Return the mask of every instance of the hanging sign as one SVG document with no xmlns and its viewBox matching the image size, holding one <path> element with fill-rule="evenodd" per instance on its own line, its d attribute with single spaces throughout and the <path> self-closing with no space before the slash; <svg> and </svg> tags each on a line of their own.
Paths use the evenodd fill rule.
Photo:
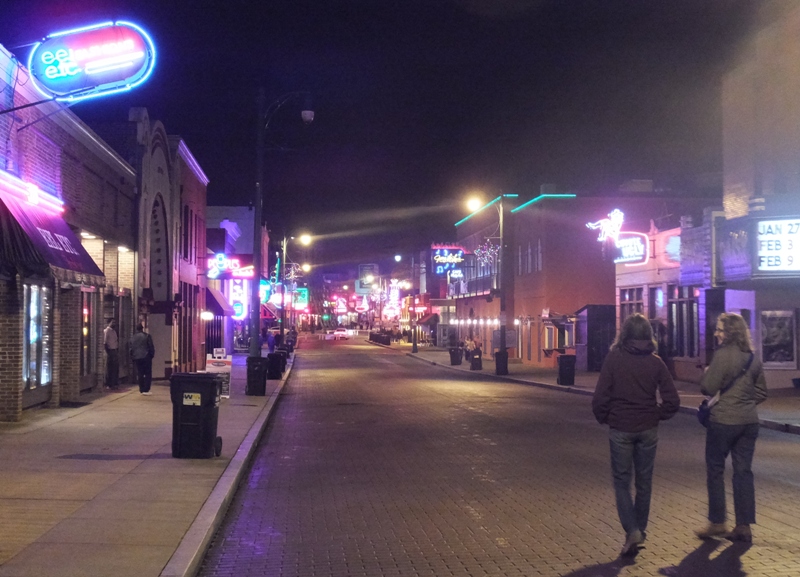
<svg viewBox="0 0 800 577">
<path fill-rule="evenodd" d="M 207 277 L 211 279 L 251 278 L 255 278 L 255 270 L 252 254 L 230 255 L 219 253 L 212 258 L 208 258 L 208 264 Z"/>
<path fill-rule="evenodd" d="M 44 95 L 59 101 L 76 101 L 130 90 L 144 82 L 152 72 L 155 62 L 155 49 L 152 41 L 143 29 L 131 22 L 109 22 L 51 34 L 35 45 L 29 56 L 28 68 L 31 72 L 35 87 Z"/>
</svg>

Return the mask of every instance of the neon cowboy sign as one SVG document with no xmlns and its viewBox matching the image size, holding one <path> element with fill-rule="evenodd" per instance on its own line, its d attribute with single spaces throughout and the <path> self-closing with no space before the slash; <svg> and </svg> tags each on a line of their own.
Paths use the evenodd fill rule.
<svg viewBox="0 0 800 577">
<path fill-rule="evenodd" d="M 624 213 L 618 209 L 614 209 L 603 219 L 585 224 L 587 228 L 600 231 L 597 239 L 598 243 L 612 241 L 615 248 L 614 263 L 632 266 L 646 263 L 650 256 L 650 244 L 648 235 L 639 232 L 621 231 L 621 227 L 624 222 Z"/>
<path fill-rule="evenodd" d="M 76 101 L 130 90 L 144 82 L 151 75 L 155 62 L 155 50 L 152 40 L 144 30 L 135 24 L 120 21 L 103 23 L 51 34 L 35 45 L 29 56 L 28 68 L 31 72 L 35 87 L 45 96 L 60 101 Z"/>
</svg>

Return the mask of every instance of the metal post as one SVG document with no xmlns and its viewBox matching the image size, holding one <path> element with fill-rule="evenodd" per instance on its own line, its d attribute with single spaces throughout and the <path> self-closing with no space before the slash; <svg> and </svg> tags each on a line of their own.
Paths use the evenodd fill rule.
<svg viewBox="0 0 800 577">
<path fill-rule="evenodd" d="M 257 146 L 257 176 L 254 201 L 253 244 L 253 253 L 254 275 L 251 287 L 250 328 L 249 357 L 261 357 L 261 349 L 259 341 L 260 331 L 260 297 L 259 290 L 262 268 L 262 209 L 263 203 L 262 192 L 264 145 L 264 129 L 263 125 L 265 113 L 264 108 L 265 92 L 262 86 L 258 93 Z"/>
<path fill-rule="evenodd" d="M 504 208 L 503 195 L 501 195 L 499 206 L 499 225 L 500 247 L 498 258 L 498 271 L 497 269 L 498 281 L 497 286 L 500 298 L 500 321 L 499 352 L 495 355 L 496 375 L 508 375 L 508 355 L 506 337 L 506 295 L 504 277 L 505 247 L 504 224 Z"/>
<path fill-rule="evenodd" d="M 284 235 L 282 243 L 281 277 L 281 307 L 280 330 L 280 341 L 281 345 L 284 345 L 285 326 L 285 306 L 286 302 L 285 298 L 286 288 L 285 284 L 286 282 L 285 275 L 286 247 L 287 239 Z"/>
</svg>

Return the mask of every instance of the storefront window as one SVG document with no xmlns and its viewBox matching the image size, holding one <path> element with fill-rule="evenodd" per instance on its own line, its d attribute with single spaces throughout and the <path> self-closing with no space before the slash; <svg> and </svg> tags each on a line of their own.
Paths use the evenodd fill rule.
<svg viewBox="0 0 800 577">
<path fill-rule="evenodd" d="M 697 291 L 696 287 L 688 286 L 668 285 L 668 337 L 669 357 L 695 357 L 699 355 L 699 336 Z"/>
<path fill-rule="evenodd" d="M 636 287 L 638 288 L 620 289 L 620 325 L 624 322 L 627 317 L 634 313 L 643 313 L 643 287 Z"/>
<path fill-rule="evenodd" d="M 93 373 L 92 336 L 92 320 L 93 316 L 92 305 L 92 293 L 86 292 L 81 293 L 82 318 L 81 341 L 81 357 L 80 372 L 81 376 L 86 376 Z"/>
<path fill-rule="evenodd" d="M 23 379 L 26 390 L 32 390 L 42 386 L 50 385 L 52 380 L 51 293 L 49 288 L 36 285 L 24 284 L 24 312 L 25 316 L 23 358 Z"/>
</svg>

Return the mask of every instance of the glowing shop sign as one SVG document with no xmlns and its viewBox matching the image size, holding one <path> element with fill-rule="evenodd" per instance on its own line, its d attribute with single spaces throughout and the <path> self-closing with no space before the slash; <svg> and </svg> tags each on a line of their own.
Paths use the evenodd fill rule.
<svg viewBox="0 0 800 577">
<path fill-rule="evenodd" d="M 74 101 L 131 90 L 145 81 L 152 72 L 155 62 L 155 50 L 152 40 L 144 30 L 133 23 L 119 21 L 99 24 L 51 34 L 35 45 L 29 56 L 28 68 L 31 72 L 35 87 L 44 95 L 59 101 Z"/>
<path fill-rule="evenodd" d="M 246 318 L 248 310 L 248 282 L 242 279 L 234 279 L 230 281 L 229 301 L 234 311 L 234 315 L 231 317 L 235 320 L 241 320 Z"/>
<path fill-rule="evenodd" d="M 800 219 L 788 219 L 786 220 L 762 220 L 757 222 L 756 240 L 757 244 L 757 267 L 758 271 L 779 272 L 793 272 L 800 271 Z"/>
<path fill-rule="evenodd" d="M 440 275 L 451 273 L 451 278 L 453 271 L 460 270 L 460 266 L 464 261 L 464 252 L 462 248 L 454 247 L 435 249 L 432 256 L 435 274 Z"/>
<path fill-rule="evenodd" d="M 250 278 L 254 278 L 255 274 L 255 269 L 252 260 L 252 255 L 228 255 L 220 253 L 208 260 L 208 266 L 207 277 L 211 279 Z"/>
<path fill-rule="evenodd" d="M 369 309 L 369 305 L 366 296 L 363 296 L 362 299 L 361 303 L 355 306 L 355 310 L 360 313 L 363 313 L 368 311 Z M 343 311 L 341 312 L 345 312 L 347 311 Z"/>
<path fill-rule="evenodd" d="M 637 232 L 620 231 L 624 220 L 624 213 L 617 208 L 609 213 L 608 217 L 595 222 L 586 223 L 587 228 L 600 231 L 597 240 L 599 242 L 613 241 L 616 252 L 614 259 L 614 264 L 625 264 L 629 266 L 645 264 L 649 259 L 649 249 L 650 245 L 649 238 L 646 234 Z"/>
</svg>

